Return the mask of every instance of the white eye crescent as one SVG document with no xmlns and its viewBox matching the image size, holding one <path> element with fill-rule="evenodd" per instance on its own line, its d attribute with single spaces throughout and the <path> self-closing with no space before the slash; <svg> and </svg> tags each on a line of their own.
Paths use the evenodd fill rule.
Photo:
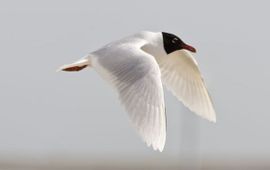
<svg viewBox="0 0 270 170">
<path fill-rule="evenodd" d="M 176 43 L 178 39 L 177 38 L 173 38 L 172 43 Z"/>
</svg>

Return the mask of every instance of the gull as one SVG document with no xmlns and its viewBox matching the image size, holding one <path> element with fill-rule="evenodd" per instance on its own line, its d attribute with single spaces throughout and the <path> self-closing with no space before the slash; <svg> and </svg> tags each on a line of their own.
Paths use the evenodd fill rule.
<svg viewBox="0 0 270 170">
<path fill-rule="evenodd" d="M 173 34 L 164 32 L 158 32 L 142 31 L 135 34 L 110 43 L 99 49 L 90 53 L 74 63 L 62 66 L 59 70 L 66 71 L 79 71 L 87 67 L 92 68 L 106 81 L 116 90 L 121 104 L 122 104 L 129 116 L 130 121 L 147 146 L 152 146 L 154 150 L 158 150 L 162 152 L 164 148 L 166 139 L 166 122 L 167 124 L 165 109 L 163 85 L 180 101 L 193 112 L 202 117 L 212 122 L 216 122 L 216 115 L 211 98 L 208 92 L 204 81 L 202 77 L 196 61 L 192 54 L 196 52 L 195 48 L 185 43 L 177 36 Z"/>
</svg>

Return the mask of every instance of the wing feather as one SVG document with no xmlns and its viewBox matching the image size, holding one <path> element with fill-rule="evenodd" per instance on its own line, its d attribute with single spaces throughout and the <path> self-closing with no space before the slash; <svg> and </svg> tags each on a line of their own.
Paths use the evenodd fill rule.
<svg viewBox="0 0 270 170">
<path fill-rule="evenodd" d="M 139 48 L 134 48 L 136 49 L 129 48 L 128 53 L 123 49 L 122 51 L 118 49 L 117 53 L 111 53 L 110 56 L 98 56 L 93 63 L 94 68 L 107 80 L 111 83 L 118 93 L 120 101 L 128 113 L 131 121 L 136 130 L 149 147 L 151 146 L 156 150 L 162 151 L 164 147 L 166 138 L 166 122 L 164 98 L 163 89 L 161 79 L 161 74 L 158 65 L 153 56 L 146 53 Z"/>
<path fill-rule="evenodd" d="M 158 64 L 159 64 L 162 76 L 162 81 L 165 86 L 181 101 L 192 111 L 206 119 L 215 122 L 216 120 L 216 115 L 211 98 L 207 90 L 206 86 L 199 70 L 198 65 L 196 61 L 191 54 L 191 53 L 185 50 L 181 50 L 172 53 L 167 56 L 157 60 Z"/>
</svg>

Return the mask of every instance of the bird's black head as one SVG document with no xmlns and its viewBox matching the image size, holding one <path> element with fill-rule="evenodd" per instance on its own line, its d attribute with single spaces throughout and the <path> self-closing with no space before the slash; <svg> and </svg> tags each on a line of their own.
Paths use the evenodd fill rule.
<svg viewBox="0 0 270 170">
<path fill-rule="evenodd" d="M 167 54 L 169 54 L 173 52 L 178 50 L 185 49 L 195 53 L 196 51 L 197 50 L 193 47 L 184 43 L 180 38 L 175 35 L 168 33 L 162 32 L 164 48 Z"/>
</svg>

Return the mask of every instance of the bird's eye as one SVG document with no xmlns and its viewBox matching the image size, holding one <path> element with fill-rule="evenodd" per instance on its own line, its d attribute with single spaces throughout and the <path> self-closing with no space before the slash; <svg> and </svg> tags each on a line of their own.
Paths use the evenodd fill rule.
<svg viewBox="0 0 270 170">
<path fill-rule="evenodd" d="M 172 41 L 172 43 L 176 44 L 174 43 L 176 43 L 178 39 L 176 38 L 175 37 Z"/>
</svg>

